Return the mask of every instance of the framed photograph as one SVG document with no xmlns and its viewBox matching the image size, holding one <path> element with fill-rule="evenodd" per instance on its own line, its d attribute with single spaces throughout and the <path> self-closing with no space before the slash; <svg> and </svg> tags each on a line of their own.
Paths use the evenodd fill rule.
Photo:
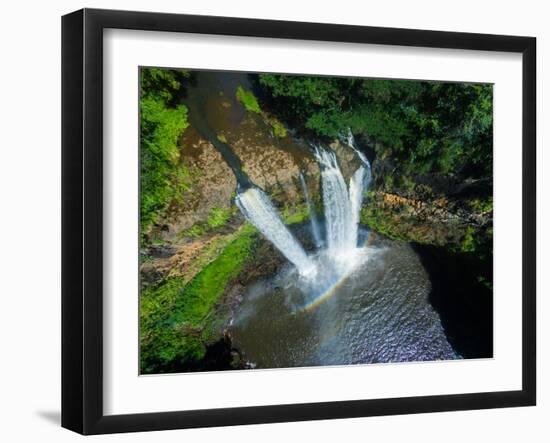
<svg viewBox="0 0 550 443">
<path fill-rule="evenodd" d="M 536 405 L 535 313 L 536 201 L 535 176 L 535 77 L 536 43 L 535 38 L 216 17 L 84 9 L 64 16 L 62 22 L 62 271 L 62 426 L 83 434 L 92 434 Z"/>
</svg>

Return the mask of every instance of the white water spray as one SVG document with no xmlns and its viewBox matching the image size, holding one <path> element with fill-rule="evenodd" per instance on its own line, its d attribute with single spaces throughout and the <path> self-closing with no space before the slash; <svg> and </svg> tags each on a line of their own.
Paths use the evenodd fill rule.
<svg viewBox="0 0 550 443">
<path fill-rule="evenodd" d="M 356 233 L 352 232 L 357 229 L 357 225 L 353 226 L 352 206 L 345 180 L 338 165 L 335 153 L 316 146 L 315 149 L 315 156 L 321 168 L 322 195 L 325 215 L 327 247 L 331 255 L 335 258 L 341 260 L 345 260 L 349 253 L 357 247 L 356 240 Z"/>
<path fill-rule="evenodd" d="M 238 194 L 235 200 L 237 205 L 246 218 L 272 243 L 284 254 L 287 259 L 293 263 L 302 275 L 310 275 L 316 268 L 301 246 L 281 220 L 276 210 L 269 199 L 259 188 L 252 187 Z"/>
<path fill-rule="evenodd" d="M 348 130 L 347 143 L 355 152 L 363 165 L 358 168 L 350 179 L 349 191 L 352 207 L 353 225 L 358 227 L 360 218 L 360 213 L 363 201 L 364 194 L 368 188 L 372 177 L 371 166 L 367 158 L 355 145 L 355 140 L 350 128 Z"/>
<path fill-rule="evenodd" d="M 364 167 L 360 166 L 350 179 L 349 190 L 349 197 L 351 205 L 351 219 L 350 224 L 351 236 L 350 243 L 357 246 L 360 215 L 363 200 L 364 186 L 366 171 Z"/>
<path fill-rule="evenodd" d="M 353 149 L 356 154 L 363 164 L 364 165 L 368 167 L 370 173 L 370 163 L 365 155 L 358 149 L 357 148 L 355 144 L 355 139 L 352 132 L 350 128 L 348 128 L 348 132 L 347 136 L 345 140 L 348 146 Z"/>
<path fill-rule="evenodd" d="M 329 287 L 352 272 L 359 260 L 361 248 L 358 247 L 359 222 L 364 193 L 369 184 L 371 177 L 370 165 L 366 156 L 355 147 L 353 137 L 350 131 L 347 142 L 357 154 L 362 164 L 349 179 L 349 188 L 339 167 L 335 152 L 314 145 L 314 154 L 321 170 L 321 182 L 326 231 L 326 247 L 310 258 L 282 221 L 267 195 L 257 187 L 252 187 L 238 193 L 236 200 L 237 205 L 246 218 L 294 264 L 301 275 L 310 277 L 315 275 L 321 289 Z M 309 208 L 312 233 L 319 250 L 323 244 L 319 226 L 307 188 L 304 177 L 300 175 L 304 196 Z M 309 278 L 310 284 L 314 281 Z"/>
<path fill-rule="evenodd" d="M 308 190 L 304 175 L 300 172 L 300 179 L 303 191 L 308 208 L 310 216 L 310 220 L 311 228 L 314 240 L 317 248 L 322 247 L 323 241 L 321 237 L 321 233 L 315 209 L 310 199 Z"/>
</svg>

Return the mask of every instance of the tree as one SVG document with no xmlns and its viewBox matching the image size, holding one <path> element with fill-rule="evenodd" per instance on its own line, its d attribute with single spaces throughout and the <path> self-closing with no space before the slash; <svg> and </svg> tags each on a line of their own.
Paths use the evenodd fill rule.
<svg viewBox="0 0 550 443">
<path fill-rule="evenodd" d="M 492 172 L 492 85 L 480 84 L 393 80 L 297 76 L 260 74 L 259 82 L 274 99 L 272 104 L 283 119 L 306 131 L 312 131 L 317 137 L 334 138 L 347 132 L 349 127 L 355 135 L 363 136 L 370 141 L 378 156 L 391 159 L 397 166 L 404 177 L 433 173 L 444 175 L 457 175 L 476 178 L 490 176 Z"/>
<path fill-rule="evenodd" d="M 177 142 L 184 130 L 188 127 L 187 114 L 187 108 L 183 105 L 174 105 L 174 94 L 181 88 L 181 81 L 188 76 L 187 72 L 154 68 L 141 68 L 140 73 L 140 224 L 142 244 L 148 231 L 164 214 L 170 202 L 178 197 L 189 184 L 189 174 L 183 165 L 179 163 L 180 153 Z"/>
</svg>

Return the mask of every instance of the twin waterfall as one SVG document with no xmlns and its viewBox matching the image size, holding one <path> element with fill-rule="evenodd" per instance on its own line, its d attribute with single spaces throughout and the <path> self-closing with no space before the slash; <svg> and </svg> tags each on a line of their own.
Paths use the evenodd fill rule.
<svg viewBox="0 0 550 443">
<path fill-rule="evenodd" d="M 314 155 L 320 167 L 325 226 L 325 239 L 322 239 L 320 226 L 314 209 L 311 203 L 304 177 L 300 177 L 306 201 L 309 207 L 312 234 L 318 248 L 325 246 L 325 254 L 337 269 L 342 270 L 352 265 L 358 246 L 358 238 L 359 218 L 363 197 L 371 178 L 370 164 L 364 155 L 354 147 L 352 135 L 348 142 L 361 161 L 361 165 L 351 177 L 348 186 L 339 167 L 335 153 L 314 145 Z M 236 204 L 247 219 L 293 263 L 302 276 L 315 276 L 318 265 L 312 257 L 308 256 L 301 245 L 282 221 L 267 195 L 259 188 L 253 186 L 237 194 Z"/>
</svg>

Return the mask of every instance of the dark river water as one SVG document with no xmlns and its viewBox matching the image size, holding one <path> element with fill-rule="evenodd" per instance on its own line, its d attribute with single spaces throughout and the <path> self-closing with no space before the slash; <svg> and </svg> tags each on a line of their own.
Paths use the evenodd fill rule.
<svg viewBox="0 0 550 443">
<path fill-rule="evenodd" d="M 313 304 L 304 294 L 291 271 L 282 271 L 280 275 L 257 282 L 249 287 L 234 319 L 231 331 L 234 346 L 242 351 L 245 357 L 254 367 L 264 368 L 354 364 L 384 362 L 425 361 L 462 358 L 449 343 L 439 316 L 430 303 L 431 281 L 416 252 L 407 244 L 387 242 L 384 246 L 369 248 L 366 260 L 346 279 L 333 290 L 323 294 Z"/>
</svg>

